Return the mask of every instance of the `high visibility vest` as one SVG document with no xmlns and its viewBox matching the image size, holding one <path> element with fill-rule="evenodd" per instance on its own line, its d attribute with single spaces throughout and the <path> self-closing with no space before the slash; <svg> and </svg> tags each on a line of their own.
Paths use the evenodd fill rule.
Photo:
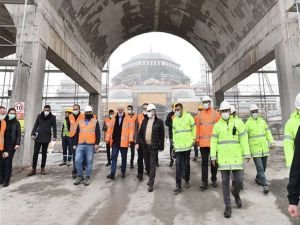
<svg viewBox="0 0 300 225">
<path fill-rule="evenodd" d="M 132 127 L 132 123 L 131 123 L 129 118 L 126 114 L 125 117 L 123 120 L 121 136 L 121 140 L 120 147 L 128 148 L 128 147 L 131 141 L 132 143 L 134 139 L 134 127 Z M 113 117 L 112 120 L 112 125 L 109 127 L 108 128 L 105 137 L 105 142 L 110 143 L 112 146 L 113 142 L 112 137 L 114 129 L 115 122 L 117 122 L 119 121 L 116 121 L 116 117 Z"/>
<path fill-rule="evenodd" d="M 211 147 L 210 152 L 211 156 L 211 160 L 217 160 L 219 170 L 243 170 L 243 158 L 250 158 L 251 156 L 248 143 L 248 137 L 247 133 L 246 128 L 242 120 L 234 120 L 232 115 L 228 121 L 221 119 L 215 124 L 212 135 L 211 140 Z M 233 135 L 233 130 L 234 126 L 236 130 L 235 135 Z"/>
<path fill-rule="evenodd" d="M 210 141 L 214 125 L 218 122 L 220 118 L 220 114 L 213 109 L 211 108 L 207 110 L 203 110 L 198 113 L 195 119 L 196 127 L 197 139 L 196 137 L 199 146 L 202 147 L 210 147 Z"/>
<path fill-rule="evenodd" d="M 96 142 L 96 133 L 95 133 L 97 121 L 97 120 L 93 118 L 88 122 L 87 126 L 85 120 L 80 120 L 78 124 L 80 129 L 79 136 L 78 144 L 90 144 L 94 145 Z"/>
<path fill-rule="evenodd" d="M 78 124 L 79 121 L 84 119 L 84 114 L 80 113 L 76 120 L 74 115 L 72 114 L 69 115 L 70 127 L 70 137 L 74 137 L 75 136 Z"/>
<path fill-rule="evenodd" d="M 135 128 L 137 121 L 137 115 L 133 114 L 135 115 L 128 115 L 128 118 L 130 122 L 132 127 Z M 136 131 L 134 128 L 134 136 Z"/>
<path fill-rule="evenodd" d="M 0 135 L 0 151 L 3 151 L 4 149 L 4 135 L 6 128 L 6 122 L 5 120 L 1 120 L 1 124 Z"/>
<path fill-rule="evenodd" d="M 284 129 L 284 150 L 286 162 L 286 164 L 289 168 L 291 166 L 294 154 L 295 148 L 295 140 L 298 130 L 299 128 L 300 130 L 300 114 L 296 112 L 293 112 L 290 117 L 290 118 L 287 122 Z"/>
<path fill-rule="evenodd" d="M 63 136 L 68 136 L 69 138 L 70 134 L 70 133 L 67 126 L 67 122 L 65 118 L 63 124 L 64 125 L 63 134 Z"/>
<path fill-rule="evenodd" d="M 138 126 L 138 132 L 140 128 L 144 119 L 145 118 L 143 113 L 139 114 L 138 114 L 137 118 Z"/>
</svg>

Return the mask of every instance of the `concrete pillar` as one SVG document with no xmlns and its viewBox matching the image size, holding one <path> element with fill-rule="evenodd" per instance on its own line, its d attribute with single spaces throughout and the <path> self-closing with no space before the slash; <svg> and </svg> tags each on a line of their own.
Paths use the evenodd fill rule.
<svg viewBox="0 0 300 225">
<path fill-rule="evenodd" d="M 97 93 L 90 93 L 89 96 L 89 105 L 91 105 L 93 107 L 94 113 L 95 114 L 97 115 L 99 121 L 102 121 L 103 114 L 102 116 L 100 108 L 102 104 L 102 102 L 101 95 Z"/>
<path fill-rule="evenodd" d="M 287 13 L 284 6 L 284 1 L 279 1 L 280 15 L 281 18 L 282 42 L 275 46 L 275 56 L 278 74 L 278 78 L 280 98 L 281 110 L 282 114 L 283 124 L 287 121 L 289 117 L 291 112 L 295 109 L 294 103 L 295 97 L 300 91 L 300 31 L 297 22 L 296 18 L 296 14 L 291 12 Z M 291 17 L 294 18 L 294 20 L 291 20 Z"/>
<path fill-rule="evenodd" d="M 15 160 L 15 166 L 27 166 L 31 164 L 32 157 L 33 153 L 33 142 L 31 139 L 31 133 L 37 114 L 41 112 L 42 106 L 42 99 L 44 80 L 44 74 L 46 58 L 47 47 L 39 42 L 34 43 L 25 43 L 22 52 L 22 60 L 26 62 L 31 64 L 31 68 L 27 66 L 21 66 L 15 71 L 13 92 L 12 99 L 12 106 L 16 102 L 25 102 L 25 130 L 23 147 L 17 153 Z M 19 50 L 17 48 L 17 53 Z"/>
<path fill-rule="evenodd" d="M 224 102 L 224 92 L 216 92 L 215 95 L 215 106 L 218 107 L 219 107 L 222 102 L 223 100 Z"/>
</svg>

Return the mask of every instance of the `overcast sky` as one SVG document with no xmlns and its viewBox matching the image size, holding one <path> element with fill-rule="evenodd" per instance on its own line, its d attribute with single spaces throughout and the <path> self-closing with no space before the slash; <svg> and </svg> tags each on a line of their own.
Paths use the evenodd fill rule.
<svg viewBox="0 0 300 225">
<path fill-rule="evenodd" d="M 191 78 L 192 83 L 198 82 L 200 78 L 200 74 L 205 75 L 205 61 L 201 54 L 191 44 L 184 40 L 176 36 L 165 33 L 155 32 L 144 34 L 135 37 L 129 40 L 118 47 L 113 53 L 110 58 L 110 74 L 111 78 L 121 72 L 121 68 L 122 64 L 126 63 L 132 57 L 142 53 L 146 53 L 151 51 L 156 53 L 160 53 L 170 57 L 177 63 L 181 65 L 181 68 L 185 74 Z"/>
</svg>

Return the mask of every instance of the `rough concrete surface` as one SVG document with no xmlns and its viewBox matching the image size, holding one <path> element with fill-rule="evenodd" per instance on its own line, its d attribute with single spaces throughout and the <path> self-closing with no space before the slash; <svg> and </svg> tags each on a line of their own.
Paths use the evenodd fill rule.
<svg viewBox="0 0 300 225">
<path fill-rule="evenodd" d="M 27 170 L 13 175 L 11 185 L 7 188 L 1 188 L 1 215 L 0 224 L 7 225 L 42 225 L 55 225 L 66 224 L 70 225 L 115 224 L 129 225 L 148 224 L 220 224 L 224 225 L 251 224 L 277 225 L 299 224 L 299 221 L 290 221 L 286 211 L 287 207 L 286 190 L 288 171 L 284 166 L 282 148 L 278 147 L 273 153 L 268 163 L 267 176 L 271 183 L 271 192 L 266 196 L 262 193 L 262 189 L 254 183 L 255 169 L 252 161 L 246 165 L 245 187 L 241 195 L 243 202 L 243 208 L 238 210 L 233 201 L 233 211 L 231 219 L 223 219 L 223 210 L 224 210 L 220 179 L 220 174 L 218 174 L 219 187 L 215 189 L 210 186 L 207 191 L 201 192 L 199 188 L 200 180 L 200 159 L 196 162 L 191 161 L 191 189 L 185 189 L 178 195 L 172 194 L 175 186 L 175 168 L 169 168 L 168 150 L 160 154 L 160 166 L 157 171 L 154 193 L 147 193 L 147 179 L 139 183 L 136 177 L 136 164 L 134 169 L 127 169 L 127 175 L 125 179 L 120 178 L 119 163 L 116 181 L 111 181 L 105 178 L 111 168 L 105 167 L 106 159 L 106 154 L 100 153 L 95 155 L 92 183 L 87 187 L 82 185 L 74 186 L 71 176 L 71 167 L 59 167 L 58 164 L 61 160 L 62 156 L 58 153 L 48 155 L 47 176 L 37 175 L 33 177 L 26 177 Z"/>
</svg>

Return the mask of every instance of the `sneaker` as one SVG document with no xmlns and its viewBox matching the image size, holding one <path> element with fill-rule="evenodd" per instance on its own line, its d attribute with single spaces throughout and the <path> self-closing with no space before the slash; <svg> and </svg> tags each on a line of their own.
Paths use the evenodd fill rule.
<svg viewBox="0 0 300 225">
<path fill-rule="evenodd" d="M 63 166 L 66 165 L 66 162 L 63 162 L 59 164 L 59 166 Z"/>
<path fill-rule="evenodd" d="M 231 191 L 232 195 L 234 196 L 235 202 L 238 208 L 241 208 L 242 206 L 242 201 L 239 195 L 240 194 L 235 194 L 234 192 L 234 188 L 232 188 Z"/>
<path fill-rule="evenodd" d="M 105 165 L 106 167 L 111 166 L 111 163 L 108 163 Z"/>
<path fill-rule="evenodd" d="M 137 178 L 141 181 L 143 180 L 143 175 L 141 174 L 137 174 Z"/>
<path fill-rule="evenodd" d="M 200 186 L 201 191 L 203 191 L 207 190 L 208 186 L 208 183 L 206 182 L 202 182 L 202 184 Z"/>
<path fill-rule="evenodd" d="M 269 192 L 269 186 L 263 186 L 263 192 L 264 194 L 268 194 Z"/>
<path fill-rule="evenodd" d="M 84 185 L 86 186 L 90 185 L 90 177 L 88 176 L 87 175 L 84 181 Z"/>
<path fill-rule="evenodd" d="M 217 181 L 212 181 L 212 186 L 215 188 L 219 187 L 218 186 Z"/>
<path fill-rule="evenodd" d="M 66 165 L 69 166 L 71 165 L 71 162 L 69 161 L 67 161 Z"/>
<path fill-rule="evenodd" d="M 185 184 L 185 188 L 190 188 L 190 183 L 187 181 Z"/>
<path fill-rule="evenodd" d="M 150 185 L 148 188 L 148 192 L 153 192 L 153 185 Z"/>
<path fill-rule="evenodd" d="M 36 175 L 36 169 L 32 169 L 27 175 L 27 176 L 31 176 Z"/>
<path fill-rule="evenodd" d="M 232 207 L 225 207 L 224 216 L 226 218 L 230 218 L 231 216 L 231 211 L 232 213 L 231 208 Z"/>
<path fill-rule="evenodd" d="M 113 180 L 115 179 L 115 175 L 111 174 L 110 174 L 106 176 L 108 177 L 106 178 Z"/>
<path fill-rule="evenodd" d="M 182 188 L 179 186 L 175 186 L 177 187 L 173 190 L 174 194 L 178 194 L 178 193 L 182 192 Z"/>
<path fill-rule="evenodd" d="M 77 176 L 77 178 L 74 183 L 74 185 L 78 185 L 82 183 L 84 180 L 85 179 L 81 176 Z"/>
</svg>

